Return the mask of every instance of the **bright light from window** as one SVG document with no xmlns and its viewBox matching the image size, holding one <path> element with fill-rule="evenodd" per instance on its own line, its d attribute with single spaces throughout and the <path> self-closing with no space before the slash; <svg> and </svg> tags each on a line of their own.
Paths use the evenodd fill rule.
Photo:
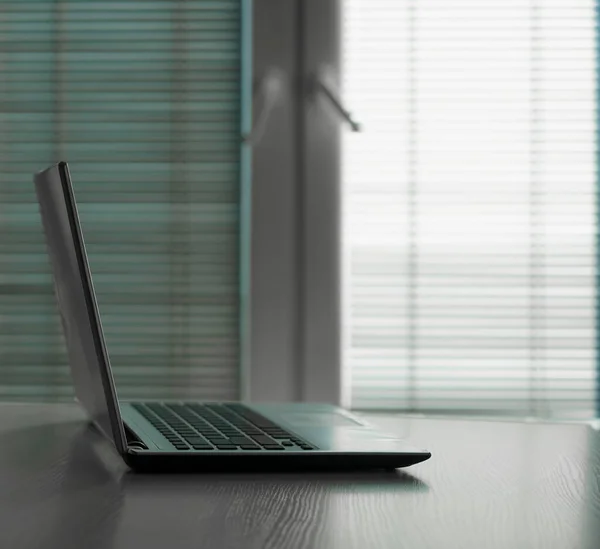
<svg viewBox="0 0 600 549">
<path fill-rule="evenodd" d="M 532 414 L 588 414 L 592 411 L 596 379 L 595 327 L 596 137 L 596 82 L 595 4 L 594 0 L 345 0 L 343 35 L 345 101 L 364 127 L 364 133 L 344 135 L 344 359 L 351 395 L 350 404 L 356 407 L 452 411 L 492 411 Z"/>
</svg>

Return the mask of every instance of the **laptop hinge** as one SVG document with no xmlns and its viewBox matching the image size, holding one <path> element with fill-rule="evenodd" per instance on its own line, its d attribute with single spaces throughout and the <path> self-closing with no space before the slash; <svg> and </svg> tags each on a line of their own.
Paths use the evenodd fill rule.
<svg viewBox="0 0 600 549">
<path fill-rule="evenodd" d="M 128 448 L 147 449 L 148 448 L 135 433 L 131 428 L 129 428 L 127 424 L 123 422 L 124 429 Z"/>
</svg>

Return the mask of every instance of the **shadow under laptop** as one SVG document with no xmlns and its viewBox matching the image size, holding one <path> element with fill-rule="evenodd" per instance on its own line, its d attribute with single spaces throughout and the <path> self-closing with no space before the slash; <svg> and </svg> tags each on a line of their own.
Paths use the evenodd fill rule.
<svg viewBox="0 0 600 549">
<path fill-rule="evenodd" d="M 252 473 L 242 472 L 238 473 L 154 474 L 142 474 L 130 472 L 124 476 L 124 483 L 128 490 L 136 490 L 151 484 L 153 488 L 182 490 L 203 488 L 218 485 L 222 490 L 231 487 L 238 488 L 242 486 L 246 489 L 258 488 L 277 489 L 293 489 L 298 487 L 334 491 L 359 491 L 363 492 L 376 491 L 388 491 L 402 493 L 426 492 L 430 489 L 427 484 L 415 476 L 401 470 L 389 471 L 377 470 L 375 471 L 339 472 L 331 471 L 326 472 L 268 473 Z"/>
</svg>

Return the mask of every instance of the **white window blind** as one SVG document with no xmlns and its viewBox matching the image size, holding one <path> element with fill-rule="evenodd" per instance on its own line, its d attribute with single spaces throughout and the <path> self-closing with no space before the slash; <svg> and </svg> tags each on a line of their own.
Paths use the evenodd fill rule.
<svg viewBox="0 0 600 549">
<path fill-rule="evenodd" d="M 465 412 L 549 415 L 593 415 L 596 384 L 595 282 L 596 184 L 596 70 L 595 1 L 584 0 L 345 0 L 343 26 L 344 98 L 364 127 L 364 134 L 345 134 L 343 151 L 344 203 L 344 366 L 348 371 L 352 407 L 442 412 Z"/>
</svg>

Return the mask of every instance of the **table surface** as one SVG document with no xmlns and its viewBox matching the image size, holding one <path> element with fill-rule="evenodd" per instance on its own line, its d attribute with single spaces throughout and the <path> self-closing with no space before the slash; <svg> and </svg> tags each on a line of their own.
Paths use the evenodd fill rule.
<svg viewBox="0 0 600 549">
<path fill-rule="evenodd" d="M 0 548 L 150 548 L 320 548 L 461 548 L 559 549 L 600 547 L 600 440 L 598 432 L 586 425 L 425 419 L 372 415 L 369 420 L 431 449 L 431 460 L 399 472 L 279 474 L 143 475 L 129 473 L 111 447 L 86 425 L 77 406 L 0 404 Z"/>
</svg>

